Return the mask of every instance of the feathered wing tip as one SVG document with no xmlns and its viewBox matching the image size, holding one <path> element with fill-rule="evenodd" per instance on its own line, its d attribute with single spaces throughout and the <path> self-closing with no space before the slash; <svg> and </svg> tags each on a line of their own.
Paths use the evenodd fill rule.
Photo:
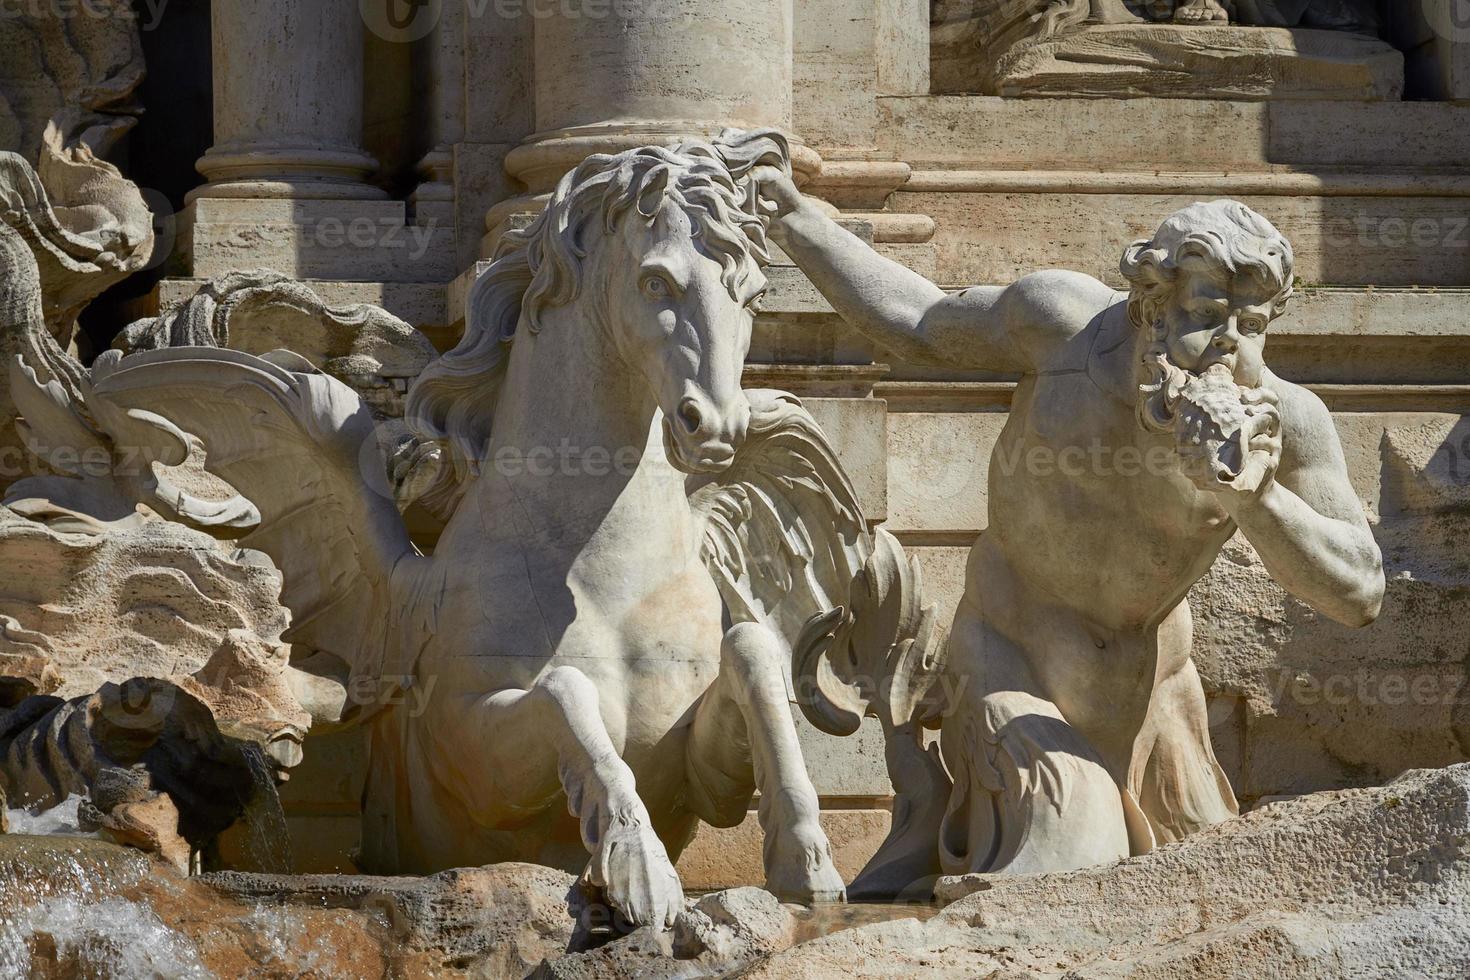
<svg viewBox="0 0 1470 980">
<path fill-rule="evenodd" d="M 705 521 L 704 557 L 734 621 L 763 621 L 791 648 L 794 700 L 815 727 L 836 736 L 856 733 L 866 716 L 877 716 L 884 729 L 888 770 L 896 792 L 893 826 L 887 841 L 849 891 L 852 895 L 891 896 L 924 886 L 939 870 L 938 832 L 950 794 L 950 779 L 936 752 L 923 746 L 922 728 L 938 726 L 945 707 L 941 685 L 946 637 L 934 605 L 925 603 L 919 565 L 886 530 L 869 530 L 853 486 L 815 420 L 794 396 L 782 392 L 748 391 L 752 407 L 750 434 L 729 470 L 700 485 L 691 496 L 691 506 Z"/>
<path fill-rule="evenodd" d="M 704 525 L 703 557 L 735 621 L 764 621 L 790 648 L 796 644 L 804 624 L 814 615 L 847 605 L 852 583 L 869 552 L 869 539 L 853 488 L 815 422 L 796 397 L 786 393 L 754 389 L 745 392 L 753 410 L 747 439 L 729 470 L 701 481 L 691 494 L 691 506 Z"/>
<path fill-rule="evenodd" d="M 865 715 L 877 716 L 888 734 L 907 726 L 936 727 L 945 707 L 939 680 L 943 673 L 947 634 L 940 623 L 935 604 L 925 605 L 921 572 L 916 559 L 905 555 L 899 542 L 881 527 L 872 533 L 870 553 L 852 584 L 848 609 L 837 608 L 810 618 L 794 650 L 793 665 L 803 713 L 818 729 L 843 736 L 856 731 Z"/>
</svg>

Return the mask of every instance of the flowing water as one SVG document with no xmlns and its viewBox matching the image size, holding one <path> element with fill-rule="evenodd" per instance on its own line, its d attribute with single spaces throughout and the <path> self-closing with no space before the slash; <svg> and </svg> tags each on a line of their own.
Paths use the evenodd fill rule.
<svg viewBox="0 0 1470 980">
<path fill-rule="evenodd" d="M 937 903 L 894 902 L 819 903 L 797 913 L 797 942 L 804 942 L 837 932 L 867 925 L 910 918 L 925 921 L 937 914 L 942 908 Z"/>
<path fill-rule="evenodd" d="M 115 894 L 117 888 L 128 883 L 126 869 L 105 865 L 99 867 L 79 856 L 52 848 L 47 855 L 54 859 L 45 875 L 36 875 L 34 865 L 22 856 L 28 844 L 38 839 L 12 836 L 6 861 L 0 863 L 0 879 L 5 884 L 0 901 L 0 979 L 9 980 L 41 975 L 75 977 L 85 980 L 148 980 L 165 977 L 186 980 L 210 977 L 191 940 L 165 925 L 148 905 Z"/>
<path fill-rule="evenodd" d="M 59 841 L 47 842 L 45 838 L 97 838 L 78 829 L 79 796 L 72 796 L 54 808 L 35 813 L 22 809 L 6 810 L 10 831 L 0 841 L 0 980 L 57 976 L 102 980 L 189 980 L 212 977 L 192 938 L 167 926 L 149 902 L 126 896 L 150 866 L 140 855 L 133 863 L 96 859 L 79 839 L 73 854 Z M 245 917 L 240 934 L 256 964 L 288 966 L 287 975 L 303 968 L 318 976 L 332 976 L 333 950 L 319 947 L 326 937 L 310 937 L 285 909 L 260 907 Z M 284 872 L 291 870 L 291 851 L 285 817 L 266 756 L 252 746 L 245 750 L 255 784 L 251 800 L 242 817 L 248 859 L 263 871 Z"/>
<path fill-rule="evenodd" d="M 289 831 L 269 759 L 262 748 L 253 744 L 245 746 L 242 750 L 250 767 L 254 785 L 254 791 L 241 819 L 246 829 L 248 853 L 257 870 L 274 873 L 289 873 L 293 866 Z"/>
<path fill-rule="evenodd" d="M 370 961 L 352 960 L 349 953 L 375 941 L 361 924 L 353 930 L 303 917 L 302 909 L 278 901 L 230 902 L 199 881 L 159 874 L 153 859 L 91 839 L 77 829 L 77 796 L 43 814 L 8 811 L 15 833 L 0 836 L 0 980 L 40 977 L 75 977 L 84 980 L 185 980 L 234 975 L 243 967 L 259 971 L 256 975 L 354 979 Z M 257 777 L 256 795 L 243 820 L 249 861 L 266 870 L 289 870 L 291 858 L 284 815 L 264 755 L 251 761 Z M 823 904 L 797 913 L 796 940 L 808 941 L 830 933 L 872 923 L 907 918 L 927 919 L 938 911 L 936 904 Z M 390 923 L 373 915 L 370 926 L 383 936 Z"/>
</svg>

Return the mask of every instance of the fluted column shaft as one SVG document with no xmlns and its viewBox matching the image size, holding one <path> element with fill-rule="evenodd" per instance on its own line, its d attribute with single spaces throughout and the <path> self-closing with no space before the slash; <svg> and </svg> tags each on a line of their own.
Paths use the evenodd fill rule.
<svg viewBox="0 0 1470 980">
<path fill-rule="evenodd" d="M 377 164 L 361 147 L 363 112 L 363 21 L 357 0 L 230 0 L 211 5 L 215 143 L 196 166 L 210 181 L 194 195 L 208 197 L 328 199 L 381 198 L 383 193 L 363 181 Z"/>
<path fill-rule="evenodd" d="M 549 190 L 561 175 L 591 152 L 615 152 L 636 145 L 712 135 L 724 127 L 792 129 L 792 0 L 614 0 L 553 3 L 546 0 L 527 0 L 534 12 L 535 118 L 538 131 L 508 156 L 506 168 L 534 194 Z M 815 157 L 802 147 L 799 164 L 817 165 Z"/>
</svg>

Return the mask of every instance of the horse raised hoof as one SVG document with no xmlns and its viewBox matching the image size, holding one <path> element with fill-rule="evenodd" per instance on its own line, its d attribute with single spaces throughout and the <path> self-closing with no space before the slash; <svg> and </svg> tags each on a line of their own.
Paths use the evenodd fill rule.
<svg viewBox="0 0 1470 980">
<path fill-rule="evenodd" d="M 784 828 L 772 828 L 768 833 L 767 846 L 768 850 L 766 890 L 783 900 L 807 904 L 819 902 L 840 902 L 846 900 L 846 886 L 834 864 L 829 841 L 819 825 L 814 820 L 800 822 Z"/>
<path fill-rule="evenodd" d="M 677 916 L 685 908 L 681 883 L 662 843 L 646 823 L 619 823 L 610 829 L 598 847 L 589 866 L 588 878 L 602 893 L 609 906 L 633 928 L 650 925 L 658 929 L 671 929 Z"/>
</svg>

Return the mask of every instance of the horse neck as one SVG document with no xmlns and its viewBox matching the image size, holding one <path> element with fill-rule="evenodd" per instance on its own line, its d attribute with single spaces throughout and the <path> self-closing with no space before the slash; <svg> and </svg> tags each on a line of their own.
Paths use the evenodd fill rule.
<svg viewBox="0 0 1470 980">
<path fill-rule="evenodd" d="M 524 321 L 518 329 L 496 413 L 486 466 L 491 478 L 479 480 L 483 492 L 494 495 L 510 490 L 521 515 L 539 523 L 538 515 L 565 530 L 570 519 L 591 533 L 634 536 L 652 546 L 684 545 L 692 524 L 682 475 L 668 465 L 655 424 L 658 406 L 645 378 L 620 355 L 603 329 L 592 317 L 577 311 L 587 299 L 543 313 L 541 331 L 532 334 Z"/>
</svg>

